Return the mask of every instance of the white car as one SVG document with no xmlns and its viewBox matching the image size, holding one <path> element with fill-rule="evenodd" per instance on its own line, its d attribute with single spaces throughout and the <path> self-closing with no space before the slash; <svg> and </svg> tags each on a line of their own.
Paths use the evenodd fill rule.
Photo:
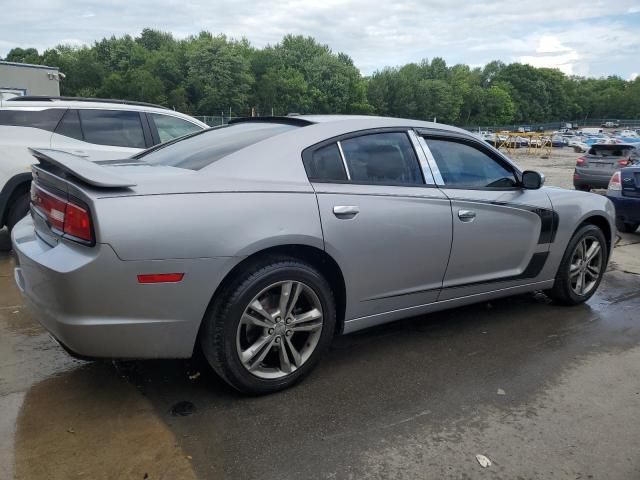
<svg viewBox="0 0 640 480">
<path fill-rule="evenodd" d="M 122 159 L 155 145 L 209 127 L 205 124 L 191 117 L 169 109 L 150 104 L 117 100 L 92 99 L 61 97 L 16 97 L 9 100 L 0 101 L 0 228 L 6 226 L 10 229 L 28 213 L 31 176 L 31 165 L 36 161 L 27 148 L 49 148 L 73 154 L 90 161 Z"/>
</svg>

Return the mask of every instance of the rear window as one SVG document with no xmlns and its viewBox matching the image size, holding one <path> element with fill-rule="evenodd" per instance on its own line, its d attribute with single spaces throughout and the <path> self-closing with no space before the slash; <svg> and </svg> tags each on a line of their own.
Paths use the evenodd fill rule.
<svg viewBox="0 0 640 480">
<path fill-rule="evenodd" d="M 591 155 L 606 157 L 626 157 L 633 153 L 634 148 L 629 146 L 621 146 L 613 144 L 604 144 L 600 145 L 593 145 L 590 149 L 588 153 Z"/>
<path fill-rule="evenodd" d="M 151 149 L 135 157 L 153 165 L 170 166 L 194 170 L 199 170 L 222 158 L 253 144 L 299 127 L 286 124 L 250 122 L 229 125 L 206 130 Z"/>
</svg>

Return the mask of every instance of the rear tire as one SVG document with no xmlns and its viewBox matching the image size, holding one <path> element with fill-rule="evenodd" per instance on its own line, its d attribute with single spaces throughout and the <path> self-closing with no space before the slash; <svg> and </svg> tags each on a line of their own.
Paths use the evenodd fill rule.
<svg viewBox="0 0 640 480">
<path fill-rule="evenodd" d="M 9 207 L 6 224 L 9 231 L 11 231 L 16 224 L 29 213 L 29 201 L 30 203 L 29 193 L 25 192 L 20 194 L 16 197 L 13 200 Z"/>
<path fill-rule="evenodd" d="M 291 386 L 308 374 L 316 365 L 329 346 L 333 337 L 336 318 L 336 309 L 333 293 L 327 281 L 313 266 L 294 258 L 283 256 L 270 256 L 262 259 L 252 264 L 231 280 L 215 298 L 205 316 L 200 339 L 202 350 L 207 360 L 216 373 L 233 387 L 244 393 L 256 395 L 272 393 Z"/>
<path fill-rule="evenodd" d="M 640 222 L 625 222 L 621 220 L 617 219 L 616 220 L 616 227 L 619 232 L 628 233 L 633 233 L 637 230 L 640 225 Z"/>
<path fill-rule="evenodd" d="M 589 192 L 591 191 L 591 187 L 587 185 L 577 185 L 576 187 L 575 185 L 575 190 Z"/>
<path fill-rule="evenodd" d="M 585 302 L 595 293 L 602 279 L 608 260 L 608 253 L 606 239 L 600 228 L 591 224 L 584 224 L 578 229 L 569 242 L 557 272 L 553 288 L 545 292 L 554 302 L 563 305 L 577 305 Z M 595 249 L 594 244 L 598 244 L 598 252 L 589 260 L 589 252 L 591 248 Z M 580 285 L 584 287 L 581 292 Z"/>
</svg>

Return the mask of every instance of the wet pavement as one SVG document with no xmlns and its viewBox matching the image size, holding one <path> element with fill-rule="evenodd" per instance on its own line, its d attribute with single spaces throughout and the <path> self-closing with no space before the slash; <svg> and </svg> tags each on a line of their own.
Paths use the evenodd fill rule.
<svg viewBox="0 0 640 480">
<path fill-rule="evenodd" d="M 86 362 L 72 359 L 53 342 L 24 307 L 13 282 L 13 259 L 9 253 L 0 254 L 0 479 L 131 479 L 448 478 L 594 478 L 619 479 L 640 478 L 640 277 L 625 259 L 640 257 L 639 234 L 623 239 L 624 255 L 618 254 L 597 295 L 584 306 L 569 308 L 550 305 L 544 295 L 525 295 L 406 320 L 336 339 L 329 354 L 307 380 L 287 391 L 266 397 L 246 398 L 229 389 L 199 358 L 186 361 Z M 493 464 L 484 470 L 475 459 L 476 454 L 486 455 Z"/>
</svg>

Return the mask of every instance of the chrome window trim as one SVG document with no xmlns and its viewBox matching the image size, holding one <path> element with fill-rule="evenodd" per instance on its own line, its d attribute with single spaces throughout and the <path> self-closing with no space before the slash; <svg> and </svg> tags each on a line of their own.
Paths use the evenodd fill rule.
<svg viewBox="0 0 640 480">
<path fill-rule="evenodd" d="M 427 161 L 432 173 L 435 180 L 436 185 L 441 186 L 445 186 L 443 179 L 438 166 L 426 142 L 425 138 L 421 135 L 416 135 L 418 142 L 422 149 L 426 157 Z"/>
<path fill-rule="evenodd" d="M 341 157 L 348 181 L 351 181 L 351 177 L 344 153 L 342 148 L 341 141 L 336 141 L 339 151 Z"/>
<path fill-rule="evenodd" d="M 427 185 L 435 186 L 435 181 L 424 150 L 420 144 L 418 136 L 414 130 L 410 130 L 406 133 L 408 133 L 410 140 L 418 158 L 419 163 L 422 171 L 425 183 Z"/>
</svg>

